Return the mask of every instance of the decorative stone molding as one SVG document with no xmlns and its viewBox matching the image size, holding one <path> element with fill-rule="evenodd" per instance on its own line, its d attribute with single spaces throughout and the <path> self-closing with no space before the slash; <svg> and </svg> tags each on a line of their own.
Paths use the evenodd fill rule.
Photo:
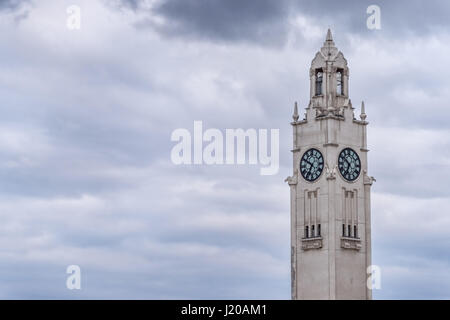
<svg viewBox="0 0 450 320">
<path fill-rule="evenodd" d="M 369 122 L 367 121 L 358 120 L 354 118 L 353 121 L 353 123 L 360 124 L 358 125 L 363 125 L 365 126 L 369 124 Z"/>
<path fill-rule="evenodd" d="M 328 180 L 332 180 L 336 179 L 337 167 L 337 165 L 335 165 L 331 170 L 327 164 L 326 166 L 326 179 Z"/>
<path fill-rule="evenodd" d="M 291 125 L 296 126 L 294 125 L 299 125 L 307 123 L 307 121 L 308 120 L 304 119 L 302 120 L 291 122 Z"/>
<path fill-rule="evenodd" d="M 316 117 L 326 116 L 325 115 L 327 114 L 326 110 L 325 110 L 321 108 L 316 108 Z"/>
<path fill-rule="evenodd" d="M 321 115 L 316 117 L 316 120 L 320 120 L 333 119 L 343 121 L 346 119 L 342 116 L 331 114 L 327 112 L 323 112 Z"/>
<path fill-rule="evenodd" d="M 323 243 L 322 242 L 323 238 L 321 237 L 316 237 L 312 238 L 302 238 L 302 249 L 305 250 L 318 249 L 322 248 Z"/>
<path fill-rule="evenodd" d="M 362 246 L 361 243 L 361 239 L 359 238 L 353 238 L 345 237 L 341 237 L 341 248 L 347 249 L 360 250 Z"/>
<path fill-rule="evenodd" d="M 294 175 L 293 176 L 289 176 L 283 181 L 288 182 L 289 185 L 296 185 L 298 182 L 298 171 L 297 167 L 294 171 Z"/>
<path fill-rule="evenodd" d="M 326 142 L 328 143 L 324 143 L 323 146 L 326 147 L 330 146 L 333 147 L 339 147 L 339 144 L 334 142 Z"/>
<path fill-rule="evenodd" d="M 316 119 L 322 118 L 325 117 L 330 117 L 335 119 L 344 120 L 344 110 L 345 106 L 336 107 L 335 104 L 336 106 L 335 98 L 331 96 L 331 92 L 326 102 L 326 106 L 322 106 L 317 100 L 314 100 L 313 104 L 313 109 L 317 110 L 316 111 Z"/>
<path fill-rule="evenodd" d="M 338 107 L 335 111 L 334 114 L 337 116 L 344 117 L 344 106 L 340 106 L 342 107 Z"/>
<path fill-rule="evenodd" d="M 346 98 L 343 103 L 342 106 L 342 107 L 347 108 L 349 108 L 350 104 L 350 99 L 348 98 Z"/>
<path fill-rule="evenodd" d="M 367 171 L 365 170 L 363 170 L 363 181 L 364 185 L 372 185 L 376 180 L 373 176 L 369 176 L 367 175 Z"/>
</svg>

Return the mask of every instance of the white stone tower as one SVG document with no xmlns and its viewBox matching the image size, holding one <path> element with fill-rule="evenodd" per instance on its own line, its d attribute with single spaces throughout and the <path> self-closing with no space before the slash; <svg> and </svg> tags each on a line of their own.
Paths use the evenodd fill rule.
<svg viewBox="0 0 450 320">
<path fill-rule="evenodd" d="M 372 293 L 367 287 L 367 269 L 371 264 L 371 230 L 370 189 L 374 178 L 368 176 L 366 118 L 363 102 L 361 106 L 360 120 L 356 119 L 348 91 L 349 71 L 346 60 L 343 55 L 335 46 L 329 29 L 324 44 L 313 60 L 310 69 L 310 100 L 303 119 L 299 120 L 298 108 L 295 104 L 292 126 L 293 130 L 293 175 L 286 179 L 290 186 L 291 196 L 291 283 L 293 299 L 371 299 Z"/>
</svg>

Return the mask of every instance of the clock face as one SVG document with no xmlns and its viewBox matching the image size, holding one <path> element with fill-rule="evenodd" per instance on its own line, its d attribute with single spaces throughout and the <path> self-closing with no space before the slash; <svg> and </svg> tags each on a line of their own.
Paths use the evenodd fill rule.
<svg viewBox="0 0 450 320">
<path fill-rule="evenodd" d="M 323 170 L 324 166 L 324 162 L 322 154 L 316 149 L 312 148 L 305 152 L 302 157 L 300 163 L 300 171 L 303 178 L 310 182 L 314 181 L 319 178 Z"/>
<path fill-rule="evenodd" d="M 349 181 L 353 181 L 357 179 L 360 173 L 361 169 L 361 162 L 359 157 L 357 153 L 353 150 L 349 148 L 345 148 L 340 152 L 338 159 L 338 167 L 341 174 L 345 179 Z"/>
</svg>

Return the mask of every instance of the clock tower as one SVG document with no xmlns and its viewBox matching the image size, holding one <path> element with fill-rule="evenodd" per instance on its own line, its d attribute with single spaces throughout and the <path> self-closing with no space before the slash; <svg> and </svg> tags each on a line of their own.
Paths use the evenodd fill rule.
<svg viewBox="0 0 450 320">
<path fill-rule="evenodd" d="M 291 208 L 291 287 L 293 299 L 371 299 L 372 294 L 366 283 L 368 276 L 367 270 L 371 263 L 371 230 L 370 189 L 375 178 L 368 176 L 367 147 L 367 124 L 364 103 L 362 103 L 359 118 L 355 118 L 355 110 L 349 98 L 349 69 L 342 53 L 336 47 L 329 29 L 324 44 L 312 61 L 310 71 L 310 99 L 303 118 L 299 117 L 297 103 L 295 104 L 292 124 L 293 132 L 293 175 L 286 179 L 290 186 Z"/>
</svg>

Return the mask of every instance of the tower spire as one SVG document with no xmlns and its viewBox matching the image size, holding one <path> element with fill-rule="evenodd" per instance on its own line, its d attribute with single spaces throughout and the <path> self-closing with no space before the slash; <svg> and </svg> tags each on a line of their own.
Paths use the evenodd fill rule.
<svg viewBox="0 0 450 320">
<path fill-rule="evenodd" d="M 367 116 L 365 112 L 365 106 L 364 101 L 362 101 L 361 106 L 361 112 L 360 117 L 362 121 L 366 121 L 365 120 Z"/>
<path fill-rule="evenodd" d="M 327 60 L 332 60 L 334 56 L 338 53 L 338 50 L 335 45 L 330 28 L 328 28 L 326 36 L 326 38 L 321 49 L 321 51 L 324 56 Z"/>
<path fill-rule="evenodd" d="M 327 33 L 326 37 L 326 41 L 333 41 L 332 34 L 330 29 L 329 27 Z"/>
<path fill-rule="evenodd" d="M 332 35 L 331 29 L 329 28 L 328 28 L 325 41 L 323 45 L 323 47 L 330 48 L 335 47 L 335 44 Z"/>
<path fill-rule="evenodd" d="M 298 121 L 299 117 L 298 110 L 297 102 L 295 102 L 294 109 L 293 119 L 294 121 Z"/>
</svg>

